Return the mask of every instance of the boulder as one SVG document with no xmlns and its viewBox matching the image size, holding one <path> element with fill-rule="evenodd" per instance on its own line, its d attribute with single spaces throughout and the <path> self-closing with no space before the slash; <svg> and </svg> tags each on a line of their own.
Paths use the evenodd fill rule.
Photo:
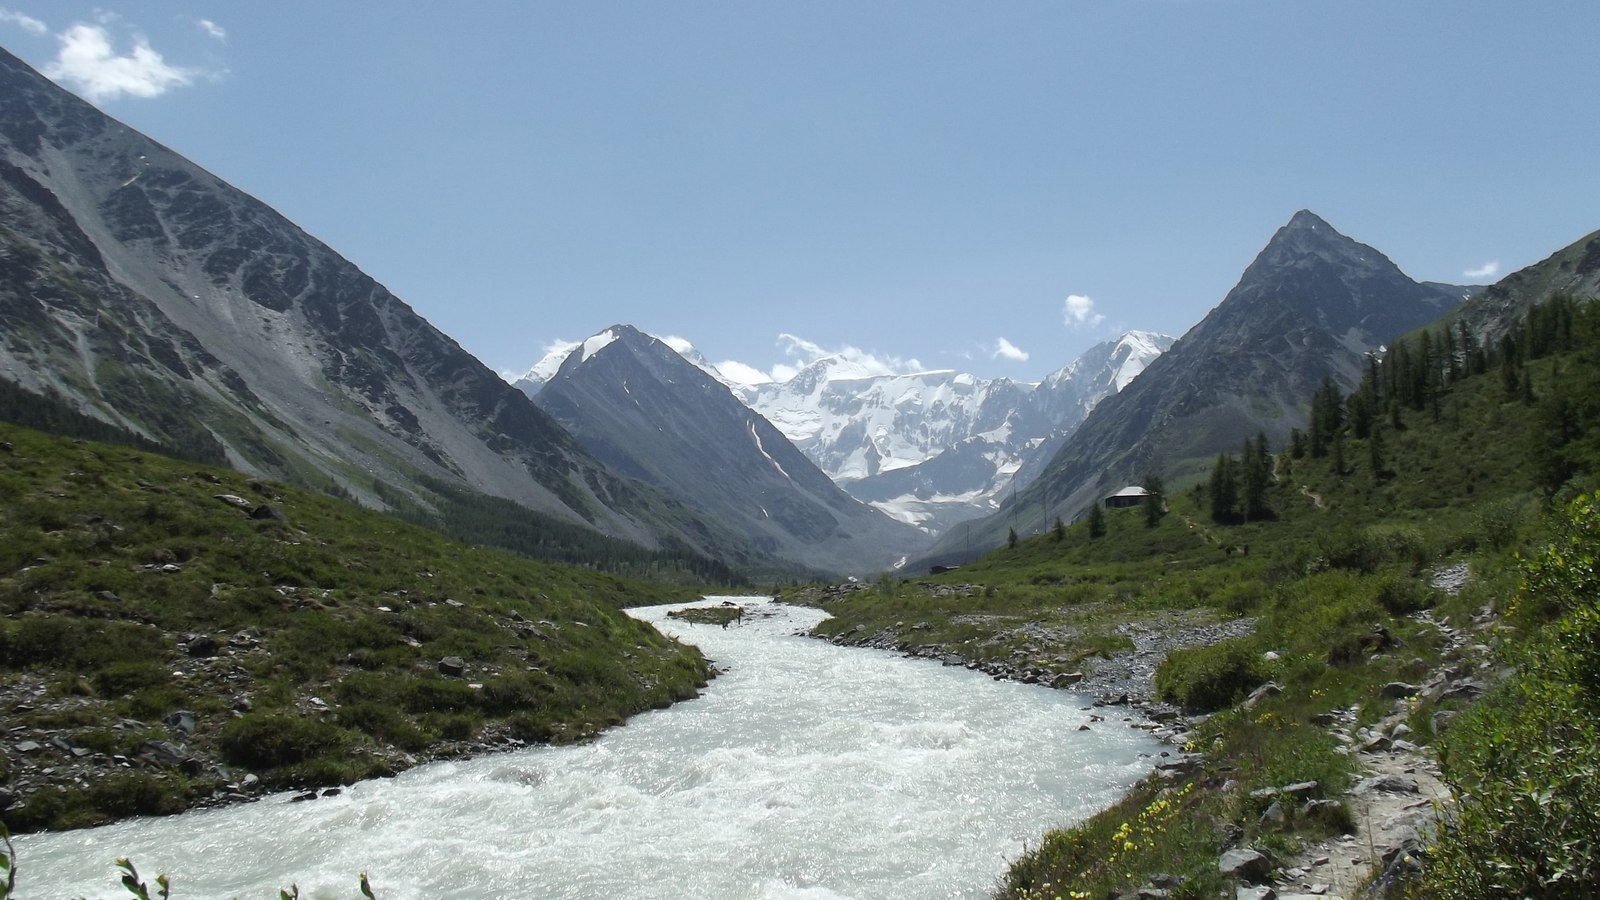
<svg viewBox="0 0 1600 900">
<path fill-rule="evenodd" d="M 287 516 L 279 509 L 271 505 L 263 504 L 252 509 L 250 513 L 250 518 L 256 520 L 269 520 L 283 522 L 287 522 Z"/>
<path fill-rule="evenodd" d="M 186 710 L 178 710 L 165 717 L 164 723 L 172 730 L 185 735 L 192 733 L 198 721 L 194 712 Z"/>
<path fill-rule="evenodd" d="M 1355 786 L 1350 789 L 1349 793 L 1359 796 L 1377 792 L 1400 793 L 1420 793 L 1419 783 L 1413 778 L 1401 775 L 1391 774 L 1386 774 L 1361 780 Z"/>
<path fill-rule="evenodd" d="M 1403 682 L 1392 682 L 1383 686 L 1380 691 L 1380 695 L 1386 699 L 1399 699 L 1406 698 L 1416 695 L 1421 690 L 1420 686 Z"/>
<path fill-rule="evenodd" d="M 218 642 L 212 637 L 208 635 L 194 635 L 184 643 L 184 649 L 187 655 L 194 658 L 209 658 L 217 655 L 219 648 Z"/>
<path fill-rule="evenodd" d="M 1222 854 L 1218 862 L 1218 871 L 1224 876 L 1253 884 L 1263 882 L 1269 877 L 1272 866 L 1271 860 L 1261 852 L 1251 849 L 1233 849 Z"/>
<path fill-rule="evenodd" d="M 450 677 L 461 677 L 464 675 L 466 666 L 464 660 L 459 657 L 449 656 L 441 659 L 438 664 L 438 671 L 443 675 Z"/>
</svg>

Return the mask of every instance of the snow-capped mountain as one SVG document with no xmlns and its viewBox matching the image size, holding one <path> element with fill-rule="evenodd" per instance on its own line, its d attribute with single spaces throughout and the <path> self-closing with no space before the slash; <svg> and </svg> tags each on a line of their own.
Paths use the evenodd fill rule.
<svg viewBox="0 0 1600 900">
<path fill-rule="evenodd" d="M 1174 341 L 1172 337 L 1137 331 L 1098 345 L 1036 386 L 946 370 L 896 375 L 869 374 L 839 355 L 817 359 L 786 382 L 743 387 L 736 391 L 852 495 L 900 519 L 938 533 L 959 521 L 992 511 L 997 497 L 1012 488 L 1013 476 L 1038 468 L 1027 464 L 1041 452 L 1049 452 L 1078 425 L 1098 401 L 1127 384 Z"/>
<path fill-rule="evenodd" d="M 737 532 L 763 552 L 815 572 L 868 574 L 882 570 L 927 546 L 929 536 L 852 498 L 786 439 L 784 435 L 683 354 L 687 343 L 675 340 L 676 347 L 624 325 L 616 325 L 568 348 L 553 374 L 542 383 L 518 382 L 523 391 L 537 386 L 536 403 L 569 430 L 586 449 L 614 469 L 663 490 L 697 512 Z"/>
<path fill-rule="evenodd" d="M 1124 387 L 1175 340 L 1154 332 L 1134 331 L 1100 344 L 1037 384 L 983 378 L 952 370 L 891 374 L 846 354 L 832 354 L 815 359 L 786 381 L 743 386 L 728 379 L 686 341 L 661 339 L 687 361 L 728 387 L 740 400 L 771 423 L 832 480 L 852 496 L 904 522 L 937 534 L 955 523 L 992 512 L 1002 494 L 1027 482 L 1100 400 Z M 608 330 L 583 342 L 559 345 L 514 383 L 535 398 L 572 356 L 586 359 L 614 339 Z"/>
</svg>

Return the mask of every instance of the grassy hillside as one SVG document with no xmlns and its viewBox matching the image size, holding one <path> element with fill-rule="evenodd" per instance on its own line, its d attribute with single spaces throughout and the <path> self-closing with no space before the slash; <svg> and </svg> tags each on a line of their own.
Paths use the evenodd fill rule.
<svg viewBox="0 0 1600 900">
<path fill-rule="evenodd" d="M 1173 897 L 1233 895 L 1216 862 L 1228 846 L 1259 847 L 1284 858 L 1303 845 L 1349 828 L 1351 809 L 1343 799 L 1359 757 L 1333 737 L 1329 723 L 1340 722 L 1348 734 L 1379 726 L 1421 746 L 1443 741 L 1447 778 L 1457 790 L 1486 793 L 1485 766 L 1499 765 L 1496 785 L 1517 784 L 1519 768 L 1491 747 L 1518 738 L 1531 759 L 1572 759 L 1568 744 L 1539 745 L 1536 736 L 1558 733 L 1507 715 L 1530 707 L 1508 698 L 1462 715 L 1503 665 L 1480 642 L 1493 642 L 1518 662 L 1549 655 L 1526 647 L 1575 646 L 1560 667 L 1522 666 L 1564 687 L 1524 688 L 1521 673 L 1494 690 L 1521 697 L 1571 696 L 1561 715 L 1582 723 L 1584 695 L 1564 673 L 1591 663 L 1597 613 L 1592 588 L 1540 589 L 1524 559 L 1544 559 L 1547 569 L 1584 572 L 1595 551 L 1594 513 L 1565 512 L 1565 501 L 1596 484 L 1600 411 L 1600 314 L 1572 306 L 1575 316 L 1556 341 L 1536 338 L 1541 325 L 1468 366 L 1425 354 L 1410 389 L 1380 378 L 1366 395 L 1332 396 L 1339 414 L 1321 422 L 1316 436 L 1265 458 L 1254 500 L 1219 505 L 1215 478 L 1168 497 L 1164 515 L 1123 509 L 1021 539 L 952 573 L 849 591 L 794 590 L 789 598 L 822 605 L 835 616 L 820 627 L 840 639 L 962 659 L 1030 680 L 1097 685 L 1096 675 L 1151 633 L 1216 624 L 1211 640 L 1172 650 L 1157 670 L 1149 693 L 1191 715 L 1183 749 L 1204 753 L 1136 787 L 1124 802 L 1074 829 L 1052 834 L 1012 868 L 1002 897 L 1103 897 L 1151 885 L 1158 874 L 1176 875 Z M 1577 877 L 1581 892 L 1595 886 L 1596 864 L 1535 850 L 1530 836 L 1562 826 L 1547 816 L 1497 848 L 1502 861 L 1521 851 L 1526 869 Z M 1582 770 L 1551 764 L 1538 772 L 1561 811 L 1583 810 Z M 1476 818 L 1488 835 L 1467 852 L 1436 846 L 1440 859 L 1489 861 L 1499 812 L 1480 808 Z M 1237 478 L 1226 490 L 1247 491 L 1248 453 L 1227 460 Z M 1283 785 L 1316 781 L 1310 802 L 1281 795 Z M 1540 548 L 1562 535 L 1568 549 L 1553 564 Z M 1461 895 L 1462 876 L 1431 895 Z M 1240 701 L 1269 682 L 1273 686 L 1247 704 Z"/>
<path fill-rule="evenodd" d="M 668 588 L 455 543 L 434 532 L 330 498 L 128 448 L 54 437 L 0 424 L 0 723 L 11 743 L 0 769 L 4 821 L 14 830 L 69 827 L 241 797 L 268 787 L 329 785 L 400 770 L 422 760 L 522 742 L 580 740 L 630 714 L 692 696 L 710 673 L 700 654 L 617 612 L 618 607 L 695 597 L 692 588 Z"/>
</svg>

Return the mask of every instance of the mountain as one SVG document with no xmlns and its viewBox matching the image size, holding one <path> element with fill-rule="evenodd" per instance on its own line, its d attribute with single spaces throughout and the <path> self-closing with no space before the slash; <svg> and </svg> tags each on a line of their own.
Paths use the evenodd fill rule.
<svg viewBox="0 0 1600 900">
<path fill-rule="evenodd" d="M 1542 261 L 1512 273 L 1462 304 L 1454 317 L 1468 324 L 1481 342 L 1491 345 L 1519 323 L 1529 307 L 1562 293 L 1579 299 L 1600 296 L 1600 231 L 1596 231 L 1563 248 Z"/>
<path fill-rule="evenodd" d="M 1307 402 L 1322 379 L 1330 376 L 1347 392 L 1358 382 L 1366 355 L 1393 338 L 1436 319 L 1460 303 L 1472 289 L 1413 281 L 1379 251 L 1342 235 L 1315 214 L 1302 210 L 1276 233 L 1221 303 L 1119 392 L 1101 401 L 1028 487 L 993 516 L 948 534 L 932 554 L 937 562 L 959 559 L 970 540 L 973 547 L 995 547 L 1012 526 L 1020 532 L 1042 529 L 1058 515 L 1070 519 L 1105 493 L 1153 473 L 1162 475 L 1170 486 L 1196 480 L 1219 452 L 1237 450 L 1245 439 L 1263 431 L 1274 446 L 1281 446 L 1292 429 L 1305 426 Z"/>
<path fill-rule="evenodd" d="M 926 545 L 927 535 L 863 505 L 842 491 L 777 429 L 734 396 L 727 387 L 660 340 L 621 324 L 599 333 L 569 351 L 553 375 L 541 383 L 528 380 L 524 389 L 535 395 L 538 404 L 571 431 L 590 452 L 616 470 L 665 490 L 704 515 L 744 535 L 763 551 L 820 572 L 879 572 Z"/>
<path fill-rule="evenodd" d="M 736 388 L 743 399 L 775 425 L 850 494 L 900 519 L 936 532 L 994 509 L 997 497 L 1012 489 L 1013 476 L 1045 448 L 1055 447 L 1102 398 L 1126 385 L 1174 339 L 1150 332 L 1130 332 L 1117 340 L 1101 343 L 1036 386 L 1003 379 L 986 379 L 949 370 L 887 375 L 861 368 L 846 356 L 834 355 L 815 360 L 786 382 Z"/>
<path fill-rule="evenodd" d="M 361 270 L 269 207 L 58 87 L 6 52 L 0 51 L 0 372 L 4 381 L 170 446 L 241 469 L 346 494 L 378 508 L 403 502 L 429 509 L 443 491 L 487 494 L 513 501 L 545 517 L 651 546 L 713 547 L 702 535 L 711 529 L 668 498 L 605 469 L 547 415 Z"/>
</svg>

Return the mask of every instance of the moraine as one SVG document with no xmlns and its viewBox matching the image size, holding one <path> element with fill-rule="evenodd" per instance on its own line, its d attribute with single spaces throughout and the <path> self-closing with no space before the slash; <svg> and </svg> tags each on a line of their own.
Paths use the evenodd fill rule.
<svg viewBox="0 0 1600 900">
<path fill-rule="evenodd" d="M 638 717 L 587 745 L 535 749 L 428 765 L 389 779 L 355 784 L 336 797 L 291 804 L 287 793 L 242 806 L 17 839 L 20 897 L 117 896 L 113 859 L 130 855 L 147 878 L 169 873 L 175 898 L 270 897 L 294 880 L 305 898 L 352 896 L 358 871 L 367 871 L 379 898 L 763 898 L 986 897 L 1011 860 L 1046 830 L 1074 822 L 1109 804 L 1147 770 L 1157 746 L 1143 733 L 1112 720 L 1079 732 L 1090 716 L 1084 695 L 992 681 L 979 673 L 794 636 L 821 619 L 817 611 L 740 598 L 748 611 L 744 623 L 726 629 L 669 620 L 664 606 L 631 611 L 704 650 L 725 671 L 700 699 Z"/>
</svg>

